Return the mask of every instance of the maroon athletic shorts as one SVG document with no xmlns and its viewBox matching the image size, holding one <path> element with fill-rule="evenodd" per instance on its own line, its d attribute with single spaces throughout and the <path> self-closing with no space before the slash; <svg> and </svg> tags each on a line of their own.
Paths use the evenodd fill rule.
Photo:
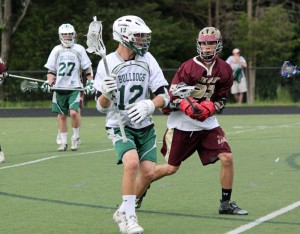
<svg viewBox="0 0 300 234">
<path fill-rule="evenodd" d="M 183 131 L 176 129 L 167 129 L 164 135 L 163 141 L 163 145 L 161 151 L 165 158 L 168 163 L 173 166 L 180 166 L 181 162 L 190 157 L 193 153 L 197 151 L 200 159 L 203 165 L 215 163 L 219 159 L 218 154 L 223 152 L 227 152 L 231 153 L 231 149 L 226 139 L 225 134 L 221 127 L 218 127 L 210 130 L 194 131 Z"/>
</svg>

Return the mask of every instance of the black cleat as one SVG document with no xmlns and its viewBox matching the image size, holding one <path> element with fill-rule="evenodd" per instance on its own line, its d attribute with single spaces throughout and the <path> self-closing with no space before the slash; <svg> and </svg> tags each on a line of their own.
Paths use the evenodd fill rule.
<svg viewBox="0 0 300 234">
<path fill-rule="evenodd" d="M 248 213 L 247 211 L 240 208 L 239 208 L 235 202 L 223 201 L 225 202 L 221 202 L 219 209 L 219 214 L 223 214 L 240 215 L 248 215 Z"/>
<path fill-rule="evenodd" d="M 143 199 L 146 195 L 149 188 L 150 188 L 150 184 L 147 189 L 141 197 L 137 200 L 135 204 L 135 208 L 138 209 L 141 207 Z"/>
</svg>

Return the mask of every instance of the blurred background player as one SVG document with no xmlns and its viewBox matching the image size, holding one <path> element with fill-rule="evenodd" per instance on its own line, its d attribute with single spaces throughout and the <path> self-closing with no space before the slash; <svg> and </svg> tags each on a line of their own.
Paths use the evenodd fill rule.
<svg viewBox="0 0 300 234">
<path fill-rule="evenodd" d="M 86 90 L 92 89 L 93 83 L 91 62 L 84 47 L 76 43 L 75 44 L 76 34 L 74 27 L 70 24 L 62 24 L 58 30 L 59 37 L 61 44 L 54 47 L 51 52 L 45 65 L 48 70 L 47 80 L 41 87 L 44 92 L 50 92 L 52 86 L 66 90 L 53 92 L 52 105 L 52 112 L 57 113 L 58 115 L 59 132 L 61 143 L 57 151 L 66 151 L 68 146 L 67 139 L 68 134 L 67 123 L 67 116 L 70 115 L 73 132 L 71 139 L 71 150 L 74 151 L 78 150 L 80 142 L 79 134 L 80 120 L 79 108 L 81 96 L 80 91 L 71 91 L 67 88 L 83 88 L 83 85 L 81 81 L 81 74 L 82 70 L 91 82 L 90 84 L 86 86 Z"/>
<path fill-rule="evenodd" d="M 79 119 L 79 129 L 80 129 L 82 118 L 81 114 L 84 104 L 84 99 L 85 95 L 90 95 L 94 93 L 95 91 L 93 87 L 94 82 L 93 80 L 93 76 L 92 74 L 87 76 L 87 77 L 85 76 L 84 71 L 82 75 L 83 78 L 86 77 L 85 79 L 82 79 L 82 83 L 85 84 L 83 83 L 87 84 L 84 86 L 86 87 L 85 91 L 80 91 L 80 102 L 78 111 Z M 59 115 L 57 116 L 58 122 L 58 131 L 56 139 L 56 143 L 59 145 L 63 144 L 62 143 L 60 135 L 59 124 Z M 81 144 L 81 141 L 79 137 L 78 143 Z"/>
</svg>

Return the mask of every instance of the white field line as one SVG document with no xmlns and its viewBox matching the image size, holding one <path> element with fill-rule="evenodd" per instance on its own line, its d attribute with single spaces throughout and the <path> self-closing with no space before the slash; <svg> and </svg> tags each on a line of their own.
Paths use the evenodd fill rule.
<svg viewBox="0 0 300 234">
<path fill-rule="evenodd" d="M 262 130 L 278 128 L 287 128 L 294 127 L 300 125 L 300 123 L 294 123 L 292 124 L 288 124 L 273 126 L 257 126 L 254 128 L 248 129 L 237 131 L 231 132 L 227 132 L 226 135 L 238 134 L 248 132 L 258 131 Z"/>
<path fill-rule="evenodd" d="M 22 163 L 9 166 L 3 167 L 0 168 L 0 170 L 12 168 L 23 166 L 31 164 L 38 163 L 43 161 L 50 160 L 63 157 L 73 157 L 77 155 L 82 155 L 98 153 L 109 151 L 115 150 L 113 149 L 105 149 L 107 150 L 93 151 L 89 152 L 79 153 L 60 155 L 56 155 L 49 157 L 39 159 Z"/>
<path fill-rule="evenodd" d="M 294 203 L 278 210 L 271 213 L 254 221 L 247 224 L 241 226 L 237 228 L 226 233 L 227 234 L 238 234 L 248 230 L 264 222 L 274 218 L 285 213 L 290 211 L 300 206 L 300 201 L 298 201 Z"/>
<path fill-rule="evenodd" d="M 108 151 L 114 150 L 112 149 L 107 149 L 105 150 L 97 151 L 81 153 L 64 155 L 57 155 L 49 157 L 39 159 L 31 161 L 13 165 L 4 167 L 0 167 L 0 170 L 23 166 L 31 164 L 38 163 L 44 161 L 62 157 L 66 157 L 70 156 L 79 155 L 90 154 Z M 295 126 L 300 125 L 300 123 L 296 123 L 292 124 L 288 124 L 275 126 L 267 127 L 269 126 L 258 126 L 257 128 L 253 128 L 245 130 L 243 130 L 232 132 L 227 133 L 227 135 L 244 133 L 245 132 L 249 132 L 262 130 L 274 128 L 287 128 Z M 160 143 L 162 142 L 157 142 Z"/>
</svg>

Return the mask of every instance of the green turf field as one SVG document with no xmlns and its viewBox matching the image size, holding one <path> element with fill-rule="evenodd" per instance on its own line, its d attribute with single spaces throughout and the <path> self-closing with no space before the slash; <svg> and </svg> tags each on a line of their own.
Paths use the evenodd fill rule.
<svg viewBox="0 0 300 234">
<path fill-rule="evenodd" d="M 300 115 L 220 115 L 218 119 L 226 133 L 234 154 L 235 162 L 235 180 L 232 200 L 237 201 L 238 205 L 249 211 L 249 216 L 226 216 L 217 214 L 221 192 L 219 183 L 220 163 L 204 167 L 195 155 L 185 162 L 177 174 L 163 179 L 152 184 L 141 209 L 137 211 L 140 225 L 144 228 L 146 234 L 196 234 L 241 233 L 270 233 L 274 234 L 291 233 L 300 233 Z M 115 165 L 115 153 L 104 129 L 105 117 L 83 117 L 81 132 L 82 144 L 78 152 L 58 152 L 55 141 L 57 130 L 57 122 L 54 118 L 0 118 L 0 143 L 6 158 L 6 163 L 0 164 L 0 234 L 99 234 L 118 233 L 118 229 L 111 217 L 121 200 L 121 186 L 122 166 Z M 159 150 L 166 123 L 166 116 L 154 116 L 158 138 L 158 148 Z M 164 163 L 163 158 L 159 152 L 159 163 Z"/>
</svg>

